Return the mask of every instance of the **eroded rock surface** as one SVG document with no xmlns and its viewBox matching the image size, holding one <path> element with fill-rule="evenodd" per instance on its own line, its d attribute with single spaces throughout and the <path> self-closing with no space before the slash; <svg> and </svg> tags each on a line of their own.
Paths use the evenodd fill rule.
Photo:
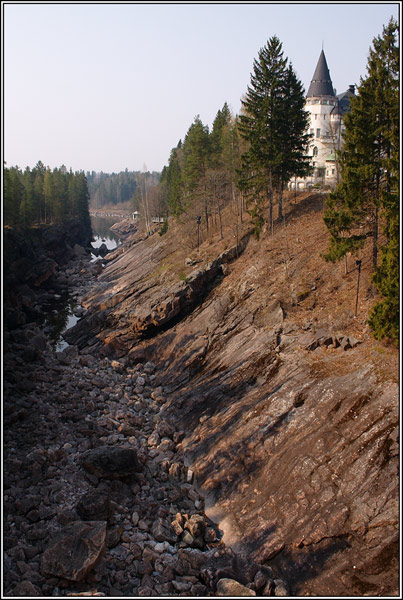
<svg viewBox="0 0 403 600">
<path fill-rule="evenodd" d="M 222 543 L 220 531 L 204 512 L 204 499 L 192 484 L 192 471 L 185 466 L 181 443 L 186 433 L 161 416 L 161 409 L 167 401 L 164 387 L 156 382 L 157 367 L 153 361 L 131 365 L 127 359 L 119 360 L 79 353 L 77 347 L 70 346 L 62 352 L 55 352 L 37 327 L 28 326 L 6 333 L 7 349 L 4 414 L 4 588 L 6 596 L 174 596 L 178 595 L 215 596 L 217 580 L 216 572 L 207 573 L 205 566 L 220 559 L 229 561 L 235 558 L 233 551 Z M 31 361 L 29 365 L 24 360 L 28 352 Z"/>
<path fill-rule="evenodd" d="M 9 513 L 6 535 L 7 587 L 18 592 L 22 573 L 29 573 L 29 580 L 40 592 L 73 589 L 67 580 L 48 581 L 37 568 L 52 533 L 77 520 L 78 501 L 94 489 L 109 498 L 109 508 L 92 500 L 107 522 L 107 552 L 85 579 L 86 590 L 98 583 L 102 594 L 145 595 L 218 595 L 230 579 L 245 587 L 247 595 L 280 596 L 398 596 L 399 485 L 398 470 L 398 383 L 385 364 L 386 348 L 380 348 L 343 304 L 347 284 L 354 290 L 354 277 L 330 278 L 325 262 L 306 268 L 326 241 L 318 224 L 318 234 L 300 242 L 305 223 L 300 215 L 293 237 L 288 233 L 286 258 L 284 228 L 266 243 L 246 242 L 242 253 L 235 250 L 216 258 L 182 260 L 169 269 L 170 252 L 162 239 L 151 238 L 121 247 L 100 277 L 98 284 L 82 299 L 86 314 L 68 338 L 75 348 L 63 364 L 45 353 L 48 365 L 30 385 L 17 376 L 10 384 L 9 397 L 17 400 L 6 407 L 7 427 L 6 505 Z M 126 478 L 109 480 L 80 467 L 81 454 L 104 446 L 133 448 L 142 468 Z M 27 416 L 34 404 L 36 422 L 46 428 L 46 439 L 30 440 Z M 308 206 L 305 224 L 317 218 Z M 58 427 L 65 442 L 60 449 Z"/>
</svg>

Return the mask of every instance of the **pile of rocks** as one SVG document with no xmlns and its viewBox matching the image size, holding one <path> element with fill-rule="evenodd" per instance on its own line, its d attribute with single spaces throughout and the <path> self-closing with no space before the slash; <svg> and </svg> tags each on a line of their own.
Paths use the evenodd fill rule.
<svg viewBox="0 0 403 600">
<path fill-rule="evenodd" d="M 219 529 L 205 516 L 203 499 L 193 485 L 193 472 L 185 466 L 181 446 L 185 433 L 160 417 L 166 401 L 163 387 L 156 384 L 156 366 L 151 362 L 135 364 L 80 353 L 73 345 L 60 352 L 54 352 L 41 331 L 32 325 L 8 333 L 4 389 L 4 542 L 5 558 L 4 578 L 5 594 L 13 596 L 73 596 L 78 594 L 100 596 L 199 596 L 232 595 L 236 586 L 237 595 L 285 595 L 287 590 L 271 571 L 235 554 L 221 542 Z"/>
</svg>

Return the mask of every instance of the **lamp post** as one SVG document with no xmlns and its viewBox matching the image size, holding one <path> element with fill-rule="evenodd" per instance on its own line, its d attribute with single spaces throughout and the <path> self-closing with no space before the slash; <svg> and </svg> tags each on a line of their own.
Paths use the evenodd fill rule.
<svg viewBox="0 0 403 600">
<path fill-rule="evenodd" d="M 199 252 L 199 238 L 200 228 L 201 220 L 201 216 L 196 216 L 197 228 L 197 252 Z"/>
<path fill-rule="evenodd" d="M 360 277 L 362 261 L 360 260 L 356 260 L 356 264 L 358 269 L 357 291 L 356 296 L 355 317 L 357 317 L 358 307 L 359 286 L 360 282 Z"/>
</svg>

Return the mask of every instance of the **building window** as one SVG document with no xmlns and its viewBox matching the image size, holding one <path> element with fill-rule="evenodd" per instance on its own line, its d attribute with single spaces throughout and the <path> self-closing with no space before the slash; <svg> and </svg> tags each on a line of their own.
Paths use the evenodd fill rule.
<svg viewBox="0 0 403 600">
<path fill-rule="evenodd" d="M 321 131 L 319 127 L 316 131 L 316 137 L 319 138 L 320 136 L 320 131 Z"/>
<path fill-rule="evenodd" d="M 312 127 L 310 130 L 310 135 L 312 135 L 313 137 L 314 133 L 314 129 Z"/>
<path fill-rule="evenodd" d="M 318 156 L 318 148 L 315 146 L 313 150 L 313 156 Z"/>
</svg>

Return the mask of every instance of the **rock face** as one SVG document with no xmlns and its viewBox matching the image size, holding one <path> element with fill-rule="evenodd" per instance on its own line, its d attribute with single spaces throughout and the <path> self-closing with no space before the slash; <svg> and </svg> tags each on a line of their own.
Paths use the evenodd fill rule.
<svg viewBox="0 0 403 600">
<path fill-rule="evenodd" d="M 376 347 L 364 327 L 356 328 L 348 312 L 337 309 L 334 285 L 349 285 L 353 297 L 355 280 L 351 276 L 346 283 L 325 272 L 329 267 L 322 261 L 307 271 L 306 266 L 327 242 L 320 228 L 320 216 L 307 210 L 307 216 L 296 220 L 294 238 L 288 238 L 293 274 L 310 273 L 312 282 L 295 278 L 282 284 L 292 267 L 284 268 L 282 231 L 268 244 L 244 241 L 243 253 L 233 250 L 211 261 L 187 261 L 189 271 L 179 284 L 160 269 L 167 255 L 160 240 L 146 240 L 125 250 L 102 274 L 100 284 L 85 301 L 90 317 L 103 313 L 103 322 L 85 332 L 86 320 L 79 324 L 71 339 L 84 346 L 91 337 L 100 352 L 128 355 L 133 363 L 158 360 L 160 377 L 169 397 L 161 412 L 165 419 L 179 424 L 186 433 L 181 445 L 206 501 L 208 515 L 220 524 L 227 544 L 276 569 L 278 579 L 285 578 L 295 595 L 328 594 L 394 593 L 397 588 L 398 500 L 398 382 L 381 374 Z M 297 260 L 305 218 L 307 227 L 317 226 L 317 231 Z"/>
<path fill-rule="evenodd" d="M 17 358 L 8 367 L 6 411 L 6 548 L 7 590 L 17 593 L 23 571 L 36 590 L 57 595 L 60 586 L 71 591 L 67 576 L 38 573 L 38 563 L 53 544 L 53 535 L 81 518 L 83 525 L 98 521 L 107 527 L 106 553 L 82 580 L 86 592 L 95 581 L 106 595 L 175 595 L 208 596 L 231 593 L 268 596 L 398 596 L 399 503 L 398 455 L 399 413 L 396 351 L 371 340 L 364 319 L 355 319 L 347 301 L 355 296 L 356 274 L 342 275 L 314 257 L 325 249 L 320 199 L 317 204 L 297 204 L 295 224 L 283 225 L 259 243 L 245 236 L 243 244 L 196 257 L 172 247 L 166 235 L 125 244 L 99 277 L 98 284 L 83 298 L 86 314 L 71 332 L 70 342 L 77 344 L 62 362 L 38 349 L 36 368 L 19 361 L 28 333 L 18 329 L 9 337 Z M 116 462 L 113 450 L 131 449 L 135 452 Z M 362 289 L 370 290 L 370 274 L 362 270 Z M 370 291 L 359 305 L 361 311 L 369 307 Z M 41 353 L 47 369 L 38 367 Z M 31 376 L 22 377 L 23 367 Z"/>
<path fill-rule="evenodd" d="M 180 319 L 200 305 L 213 288 L 218 285 L 224 274 L 225 266 L 244 250 L 250 235 L 246 235 L 236 247 L 232 247 L 217 258 L 201 267 L 191 271 L 185 276 L 180 271 L 180 278 L 158 281 L 165 284 L 162 289 L 154 280 L 150 285 L 149 274 L 154 268 L 158 270 L 160 255 L 153 248 L 144 244 L 129 244 L 126 252 L 120 254 L 114 262 L 108 266 L 108 274 L 104 273 L 100 278 L 101 285 L 83 300 L 83 306 L 91 306 L 90 315 L 68 331 L 68 341 L 81 347 L 87 344 L 90 337 L 97 333 L 97 348 L 102 340 L 107 340 L 108 347 L 121 355 L 137 345 L 138 341 L 152 337 L 159 332 L 172 326 Z M 136 269 L 133 269 L 133 256 L 136 256 Z"/>
<path fill-rule="evenodd" d="M 4 262 L 4 300 L 5 306 L 4 315 L 7 326 L 12 328 L 30 321 L 39 320 L 40 312 L 35 305 L 40 299 L 37 294 L 53 288 L 66 290 L 68 281 L 58 272 L 70 262 L 77 262 L 81 259 L 86 260 L 89 255 L 85 248 L 89 246 L 92 234 L 79 220 L 72 220 L 63 225 L 50 225 L 30 228 L 23 232 L 7 228 L 3 230 L 4 248 L 4 255 L 8 258 Z"/>
<path fill-rule="evenodd" d="M 131 219 L 124 219 L 112 225 L 111 229 L 116 232 L 119 236 L 124 239 L 128 236 L 135 234 L 138 228 L 136 222 Z"/>
</svg>

